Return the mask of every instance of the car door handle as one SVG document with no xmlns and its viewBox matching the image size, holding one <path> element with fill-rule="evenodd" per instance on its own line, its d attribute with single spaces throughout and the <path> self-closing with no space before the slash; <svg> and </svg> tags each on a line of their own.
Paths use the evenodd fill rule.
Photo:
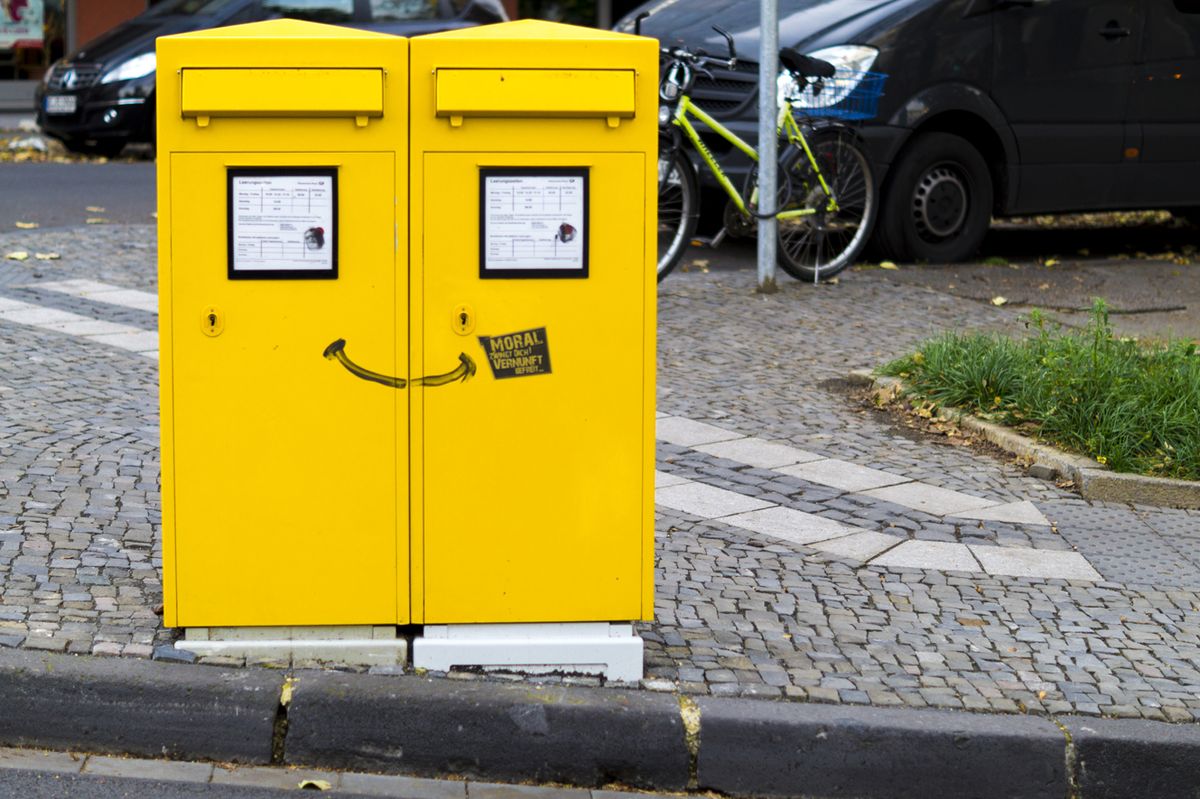
<svg viewBox="0 0 1200 799">
<path fill-rule="evenodd" d="M 1110 40 L 1127 37 L 1131 35 L 1131 31 L 1127 28 L 1121 27 L 1119 23 L 1114 20 L 1110 22 L 1098 32 L 1103 37 Z"/>
</svg>

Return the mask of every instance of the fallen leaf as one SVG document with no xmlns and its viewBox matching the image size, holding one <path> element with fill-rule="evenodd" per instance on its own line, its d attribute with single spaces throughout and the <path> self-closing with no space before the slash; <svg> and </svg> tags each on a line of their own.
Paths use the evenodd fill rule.
<svg viewBox="0 0 1200 799">
<path fill-rule="evenodd" d="M 6 254 L 6 259 L 20 261 L 24 261 L 28 259 L 29 253 L 25 251 L 14 251 Z"/>
<path fill-rule="evenodd" d="M 1051 258 L 1052 259 L 1047 259 L 1043 264 L 1048 267 L 1052 267 L 1059 264 L 1060 262 L 1059 260 Z"/>
<path fill-rule="evenodd" d="M 694 259 L 691 261 L 691 265 L 700 268 L 704 268 L 708 266 L 710 262 L 709 259 Z"/>
<path fill-rule="evenodd" d="M 987 626 L 988 622 L 982 619 L 966 618 L 961 617 L 957 619 L 960 625 L 971 627 L 982 627 Z"/>
<path fill-rule="evenodd" d="M 894 262 L 888 261 L 882 261 L 879 265 L 880 269 L 891 270 L 898 270 L 899 268 Z"/>
<path fill-rule="evenodd" d="M 1040 290 L 1047 290 L 1051 287 L 1049 283 L 1043 283 L 1038 286 L 1039 291 Z"/>
<path fill-rule="evenodd" d="M 96 206 L 87 206 L 86 209 L 89 213 L 102 213 L 106 210 L 104 207 Z"/>
<path fill-rule="evenodd" d="M 303 780 L 297 785 L 301 789 L 316 790 L 325 791 L 330 790 L 332 786 L 327 780 Z"/>
<path fill-rule="evenodd" d="M 91 225 L 96 224 L 100 224 L 108 222 L 107 218 L 97 217 L 90 217 L 85 220 L 87 224 Z"/>
<path fill-rule="evenodd" d="M 35 259 L 45 261 L 58 260 L 61 258 L 60 254 L 53 252 L 44 253 L 40 252 L 35 252 Z"/>
<path fill-rule="evenodd" d="M 292 699 L 294 691 L 294 687 L 297 681 L 294 677 L 290 677 L 285 680 L 281 690 L 280 705 L 284 707 L 288 706 Z"/>
<path fill-rule="evenodd" d="M 33 222 L 16 221 L 15 224 L 16 227 L 22 229 L 34 229 L 39 227 L 39 223 Z"/>
<path fill-rule="evenodd" d="M 1047 694 L 1048 693 L 1044 690 L 1040 690 L 1037 692 L 1037 696 L 1039 700 L 1044 700 Z"/>
<path fill-rule="evenodd" d="M 1005 305 L 1008 301 L 1005 297 L 1001 296 L 997 296 L 992 298 L 991 303 L 995 306 L 1001 306 Z"/>
</svg>

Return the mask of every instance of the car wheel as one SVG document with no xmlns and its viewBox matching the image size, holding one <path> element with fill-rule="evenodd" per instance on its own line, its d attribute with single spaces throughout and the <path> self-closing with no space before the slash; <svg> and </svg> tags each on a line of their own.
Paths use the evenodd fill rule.
<svg viewBox="0 0 1200 799">
<path fill-rule="evenodd" d="M 878 242 L 887 254 L 898 259 L 937 262 L 957 261 L 970 257 L 977 251 L 989 226 L 994 197 L 990 172 L 981 154 L 963 138 L 950 134 L 935 132 L 918 135 L 901 154 L 891 171 L 879 219 Z"/>
</svg>

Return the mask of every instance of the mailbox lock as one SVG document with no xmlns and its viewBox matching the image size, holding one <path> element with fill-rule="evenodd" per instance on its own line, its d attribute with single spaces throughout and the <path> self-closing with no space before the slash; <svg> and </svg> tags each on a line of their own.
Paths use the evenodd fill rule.
<svg viewBox="0 0 1200 799">
<path fill-rule="evenodd" d="M 224 316 L 221 310 L 212 306 L 210 306 L 204 309 L 201 318 L 201 328 L 205 335 L 212 337 L 218 336 L 223 332 L 224 326 Z"/>
<path fill-rule="evenodd" d="M 466 305 L 460 305 L 454 309 L 452 317 L 452 327 L 455 333 L 464 336 L 469 335 L 475 328 L 475 315 L 472 308 Z"/>
</svg>

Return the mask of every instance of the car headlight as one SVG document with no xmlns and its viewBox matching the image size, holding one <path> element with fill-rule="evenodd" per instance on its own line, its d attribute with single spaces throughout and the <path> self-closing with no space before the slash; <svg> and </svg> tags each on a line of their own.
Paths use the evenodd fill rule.
<svg viewBox="0 0 1200 799">
<path fill-rule="evenodd" d="M 811 52 L 806 55 L 832 63 L 837 70 L 835 78 L 827 82 L 819 96 L 814 97 L 811 85 L 801 92 L 792 76 L 785 69 L 780 75 L 778 81 L 779 101 L 781 105 L 788 98 L 798 108 L 826 107 L 835 105 L 845 99 L 861 80 L 862 74 L 870 69 L 878 55 L 878 49 L 862 45 L 840 45 Z"/>
<path fill-rule="evenodd" d="M 106 83 L 135 79 L 147 76 L 156 70 L 156 52 L 149 52 L 125 61 L 102 75 L 100 82 Z"/>
</svg>

